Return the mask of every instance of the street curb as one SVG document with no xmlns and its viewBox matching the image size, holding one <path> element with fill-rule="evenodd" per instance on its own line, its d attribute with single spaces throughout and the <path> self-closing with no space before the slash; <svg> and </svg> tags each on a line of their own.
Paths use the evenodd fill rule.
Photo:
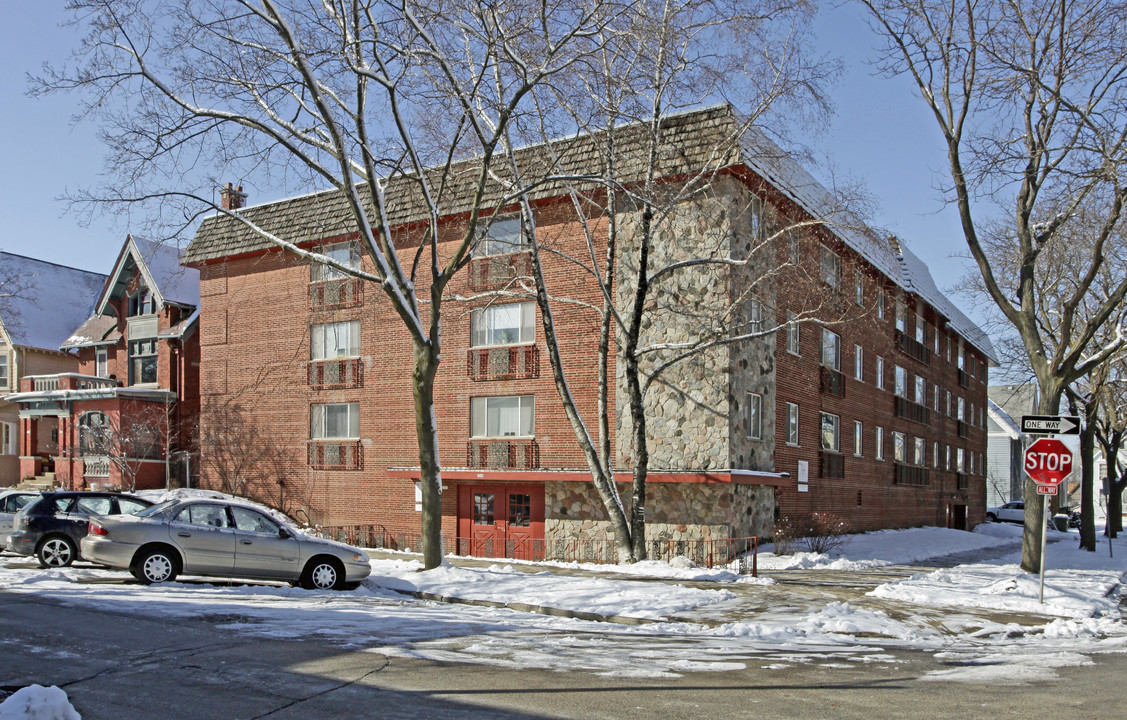
<svg viewBox="0 0 1127 720">
<path fill-rule="evenodd" d="M 393 588 L 387 588 L 401 594 L 425 600 L 454 604 L 477 606 L 498 609 L 510 609 L 516 611 L 597 622 L 636 626 L 651 624 L 660 621 L 651 619 L 614 615 L 607 616 L 591 612 L 570 610 L 545 606 L 539 606 L 520 603 L 505 603 L 494 601 L 461 598 L 431 593 Z"/>
</svg>

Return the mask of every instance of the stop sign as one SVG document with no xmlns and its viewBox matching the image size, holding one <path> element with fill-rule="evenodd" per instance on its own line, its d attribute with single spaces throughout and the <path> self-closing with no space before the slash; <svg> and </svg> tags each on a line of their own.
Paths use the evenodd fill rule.
<svg viewBox="0 0 1127 720">
<path fill-rule="evenodd" d="M 1058 485 L 1071 473 L 1073 465 L 1073 456 L 1071 450 L 1061 441 L 1051 438 L 1042 438 L 1037 440 L 1025 451 L 1024 460 L 1024 468 L 1027 475 L 1040 485 Z"/>
</svg>

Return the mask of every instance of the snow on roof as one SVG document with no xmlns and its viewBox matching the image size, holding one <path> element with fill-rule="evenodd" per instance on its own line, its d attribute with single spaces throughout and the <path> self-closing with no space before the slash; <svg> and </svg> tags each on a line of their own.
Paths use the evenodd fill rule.
<svg viewBox="0 0 1127 720">
<path fill-rule="evenodd" d="M 1003 430 L 1004 433 L 1011 439 L 1015 440 L 1020 439 L 1023 435 L 1017 422 L 996 403 L 992 400 L 987 400 L 987 412 L 990 419 Z"/>
<path fill-rule="evenodd" d="M 180 266 L 181 251 L 176 247 L 135 236 L 130 236 L 141 257 L 148 272 L 147 279 L 153 281 L 153 287 L 166 302 L 198 307 L 200 303 L 199 283 L 199 273 L 197 269 Z"/>
<path fill-rule="evenodd" d="M 71 334 L 91 313 L 93 304 L 103 289 L 107 275 L 83 270 L 0 251 L 0 272 L 25 285 L 26 289 L 0 303 L 0 320 L 14 345 L 53 350 L 58 350 Z"/>
<path fill-rule="evenodd" d="M 903 270 L 902 277 L 904 283 L 903 287 L 917 295 L 946 317 L 951 327 L 997 365 L 998 361 L 990 338 L 971 320 L 956 307 L 936 285 L 926 264 L 917 256 L 905 247 L 901 246 L 899 255 Z"/>
</svg>

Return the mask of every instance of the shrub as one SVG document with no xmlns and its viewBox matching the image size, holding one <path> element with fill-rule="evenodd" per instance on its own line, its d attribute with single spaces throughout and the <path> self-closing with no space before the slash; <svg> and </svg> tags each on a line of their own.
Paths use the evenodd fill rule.
<svg viewBox="0 0 1127 720">
<path fill-rule="evenodd" d="M 848 541 L 845 537 L 851 529 L 848 523 L 840 517 L 828 512 L 813 512 L 810 517 L 807 528 L 803 534 L 805 544 L 810 552 L 821 554 L 827 554 L 843 546 Z"/>
</svg>

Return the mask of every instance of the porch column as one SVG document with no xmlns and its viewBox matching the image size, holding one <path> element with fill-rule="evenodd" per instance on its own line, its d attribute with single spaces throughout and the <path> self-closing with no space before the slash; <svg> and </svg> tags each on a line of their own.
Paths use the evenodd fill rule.
<svg viewBox="0 0 1127 720">
<path fill-rule="evenodd" d="M 31 417 L 20 417 L 21 433 L 21 438 L 20 455 L 28 457 L 35 455 L 38 445 L 38 423 L 36 419 Z"/>
</svg>

